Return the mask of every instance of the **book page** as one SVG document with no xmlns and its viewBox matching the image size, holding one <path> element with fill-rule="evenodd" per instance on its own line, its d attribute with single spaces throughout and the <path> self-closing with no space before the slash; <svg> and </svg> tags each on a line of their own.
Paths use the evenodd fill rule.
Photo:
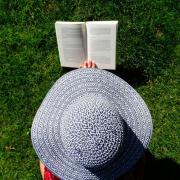
<svg viewBox="0 0 180 180">
<path fill-rule="evenodd" d="M 55 23 L 56 33 L 57 40 L 59 53 L 60 58 L 61 66 L 72 67 L 79 67 L 80 64 L 86 59 L 87 59 L 87 53 L 86 28 L 85 23 L 81 22 L 61 22 L 59 21 Z"/>
<path fill-rule="evenodd" d="M 92 22 L 88 22 L 86 23 L 87 33 L 87 49 L 88 59 L 94 60 L 98 67 L 98 68 L 105 69 L 115 69 L 116 67 L 116 41 L 117 27 L 118 21 L 96 21 Z"/>
</svg>

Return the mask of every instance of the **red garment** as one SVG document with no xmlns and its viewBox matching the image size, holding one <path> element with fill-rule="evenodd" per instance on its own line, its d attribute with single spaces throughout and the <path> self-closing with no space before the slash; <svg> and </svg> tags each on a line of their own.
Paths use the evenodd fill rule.
<svg viewBox="0 0 180 180">
<path fill-rule="evenodd" d="M 49 171 L 45 165 L 44 170 L 44 180 L 60 180 L 60 178 L 59 178 L 52 174 L 53 173 Z"/>
</svg>

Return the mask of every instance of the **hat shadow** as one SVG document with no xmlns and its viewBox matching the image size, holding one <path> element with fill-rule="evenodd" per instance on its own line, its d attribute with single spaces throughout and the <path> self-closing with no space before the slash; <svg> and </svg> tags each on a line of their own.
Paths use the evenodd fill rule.
<svg viewBox="0 0 180 180">
<path fill-rule="evenodd" d="M 105 180 L 113 179 L 114 180 L 132 180 L 130 179 L 129 178 L 129 174 L 136 174 L 135 176 L 138 176 L 136 170 L 137 172 L 135 165 L 141 160 L 144 155 L 146 151 L 146 149 L 143 144 L 136 135 L 123 118 L 122 119 L 124 123 L 124 128 L 126 129 L 124 133 L 124 138 L 123 142 L 127 143 L 122 146 L 121 146 L 119 150 L 113 158 L 106 164 L 99 167 L 92 168 L 88 168 L 88 170 L 94 174 L 98 179 Z M 116 133 L 113 129 L 111 133 Z M 147 131 L 148 135 L 150 135 L 150 131 Z M 150 140 L 146 139 L 145 141 L 147 142 Z"/>
<path fill-rule="evenodd" d="M 133 165 L 129 168 L 122 175 L 118 177 L 117 175 L 113 174 L 116 177 L 115 180 L 150 180 L 154 179 L 163 180 L 179 180 L 180 178 L 180 165 L 175 162 L 175 160 L 167 158 L 161 159 L 156 158 L 149 150 L 145 149 L 143 145 L 139 139 L 137 137 L 130 127 L 126 127 L 129 129 L 130 135 L 131 136 L 133 136 L 134 142 L 136 142 L 139 147 L 140 153 L 142 155 L 135 154 L 138 156 L 133 159 L 134 162 L 132 163 Z M 120 151 L 120 153 L 116 155 L 111 164 L 109 168 L 109 165 L 104 167 L 105 168 L 105 172 L 108 172 L 112 167 L 112 169 L 117 167 L 118 163 L 122 163 L 116 159 L 123 154 Z M 92 172 L 100 179 L 105 180 L 106 178 L 104 175 L 102 176 L 101 172 L 96 173 L 96 171 L 89 169 Z M 107 179 L 111 179 L 111 177 L 107 177 Z M 115 161 L 117 161 L 117 163 L 112 163 Z"/>
</svg>

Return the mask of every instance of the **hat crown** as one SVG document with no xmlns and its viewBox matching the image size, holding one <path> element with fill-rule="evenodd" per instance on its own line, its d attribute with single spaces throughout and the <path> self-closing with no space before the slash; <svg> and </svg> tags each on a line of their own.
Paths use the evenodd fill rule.
<svg viewBox="0 0 180 180">
<path fill-rule="evenodd" d="M 90 168 L 98 167 L 102 165 L 106 164 L 112 160 L 122 146 L 124 142 L 124 136 L 125 128 L 123 120 L 120 115 L 118 111 L 116 106 L 108 99 L 101 94 L 93 93 L 88 93 L 83 96 L 79 97 L 70 104 L 66 109 L 61 119 L 60 127 L 60 131 L 62 143 L 65 150 L 66 156 L 72 160 L 76 163 Z"/>
</svg>

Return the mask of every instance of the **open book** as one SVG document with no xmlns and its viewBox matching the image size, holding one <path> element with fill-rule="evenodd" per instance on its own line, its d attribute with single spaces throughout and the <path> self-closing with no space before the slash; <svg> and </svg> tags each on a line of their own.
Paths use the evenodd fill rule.
<svg viewBox="0 0 180 180">
<path fill-rule="evenodd" d="M 95 62 L 100 69 L 116 69 L 116 39 L 117 33 L 118 21 L 100 21 L 78 22 L 65 22 L 57 21 L 55 24 L 56 33 L 59 53 L 60 58 L 61 66 L 78 68 L 81 63 L 85 60 L 89 59 Z"/>
</svg>

